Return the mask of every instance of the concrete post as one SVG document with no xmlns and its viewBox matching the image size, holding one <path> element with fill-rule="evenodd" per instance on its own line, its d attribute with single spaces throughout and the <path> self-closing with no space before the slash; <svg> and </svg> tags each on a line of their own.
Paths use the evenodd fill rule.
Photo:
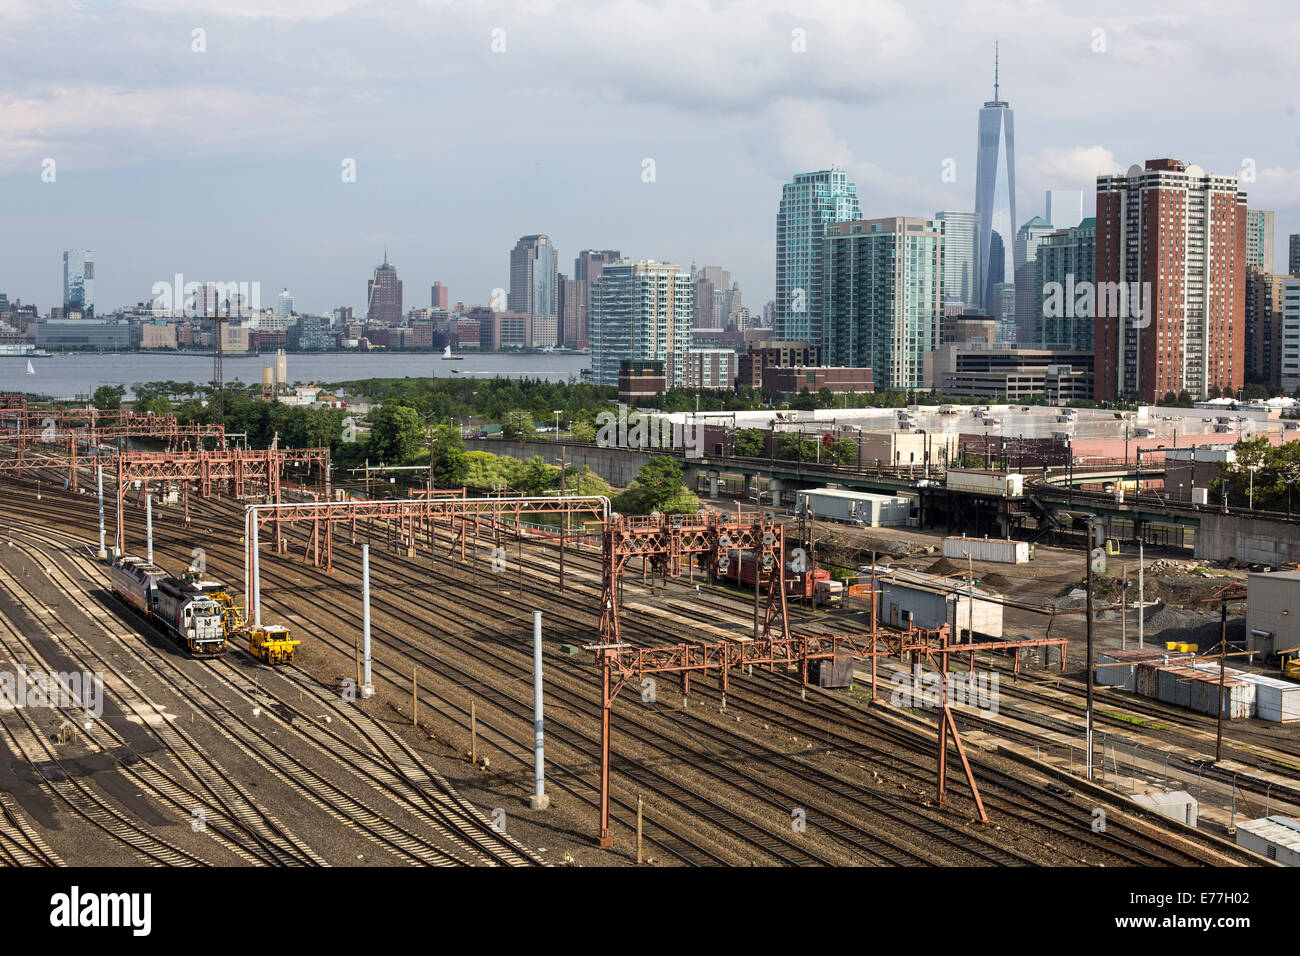
<svg viewBox="0 0 1300 956">
<path fill-rule="evenodd" d="M 534 685 L 534 793 L 530 799 L 530 806 L 536 810 L 546 810 L 549 806 L 549 796 L 545 794 L 544 779 L 544 745 L 542 659 L 542 615 L 540 611 L 535 611 L 533 617 Z"/>
<path fill-rule="evenodd" d="M 105 523 L 103 477 L 103 463 L 97 465 L 98 505 L 99 531 L 99 545 L 97 557 L 101 560 L 106 559 L 107 555 L 105 543 Z"/>
<path fill-rule="evenodd" d="M 370 577 L 369 544 L 362 544 L 362 569 L 363 639 L 362 655 L 363 671 L 360 691 L 363 697 L 371 697 L 373 692 L 371 665 L 371 630 L 370 607 Z"/>
</svg>

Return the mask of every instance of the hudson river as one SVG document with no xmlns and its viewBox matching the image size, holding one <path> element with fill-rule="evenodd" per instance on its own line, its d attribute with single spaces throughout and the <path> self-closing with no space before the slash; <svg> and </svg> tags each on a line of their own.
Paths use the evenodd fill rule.
<svg viewBox="0 0 1300 956">
<path fill-rule="evenodd" d="M 580 370 L 589 366 L 590 356 L 574 354 L 466 354 L 463 361 L 442 361 L 440 353 L 287 353 L 287 375 L 289 383 L 327 382 L 384 377 L 513 377 L 542 378 L 559 382 L 580 379 Z M 67 354 L 29 359 L 36 374 L 26 375 L 27 357 L 0 357 L 0 390 L 17 390 L 60 399 L 74 399 L 79 395 L 88 395 L 101 385 L 125 385 L 129 391 L 134 384 L 159 380 L 206 383 L 212 378 L 212 354 L 124 353 L 120 354 Z M 263 367 L 274 363 L 273 351 L 256 356 L 224 357 L 224 377 L 227 382 L 261 383 Z"/>
</svg>

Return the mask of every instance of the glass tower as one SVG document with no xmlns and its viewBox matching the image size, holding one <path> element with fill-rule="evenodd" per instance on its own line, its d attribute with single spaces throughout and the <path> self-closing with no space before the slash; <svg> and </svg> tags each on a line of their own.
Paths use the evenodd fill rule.
<svg viewBox="0 0 1300 956">
<path fill-rule="evenodd" d="M 777 339 L 822 344 L 821 259 L 827 224 L 860 219 L 860 209 L 855 187 L 842 169 L 832 169 L 796 175 L 784 188 L 777 218 L 774 324 Z"/>
<path fill-rule="evenodd" d="M 93 251 L 74 249 L 63 253 L 63 304 L 65 317 L 69 312 L 80 311 L 84 318 L 93 318 L 94 310 L 94 260 Z"/>
<path fill-rule="evenodd" d="M 1015 177 L 1013 112 L 1007 102 L 1000 100 L 998 62 L 995 48 L 995 79 L 993 100 L 985 102 L 979 114 L 975 210 L 978 223 L 976 246 L 979 266 L 977 296 L 987 314 L 998 315 L 993 293 L 995 285 L 1012 280 L 1006 273 L 1005 255 L 1000 265 L 992 261 L 993 237 L 995 233 L 1000 237 L 1003 250 L 1011 244 L 1017 219 L 1015 209 Z"/>
</svg>

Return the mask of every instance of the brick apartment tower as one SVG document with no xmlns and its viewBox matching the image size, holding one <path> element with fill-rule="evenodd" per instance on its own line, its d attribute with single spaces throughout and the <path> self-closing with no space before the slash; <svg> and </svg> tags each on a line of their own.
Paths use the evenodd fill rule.
<svg viewBox="0 0 1300 956">
<path fill-rule="evenodd" d="M 1238 189 L 1236 177 L 1208 175 L 1199 167 L 1171 159 L 1155 159 L 1118 175 L 1098 176 L 1095 325 L 1096 362 L 1095 397 L 1101 401 L 1133 396 L 1150 403 L 1185 389 L 1196 399 L 1204 398 L 1211 387 L 1239 389 L 1243 383 L 1246 255 L 1246 195 Z M 1121 282 L 1140 299 L 1149 287 L 1152 316 L 1136 321 L 1117 285 Z"/>
</svg>

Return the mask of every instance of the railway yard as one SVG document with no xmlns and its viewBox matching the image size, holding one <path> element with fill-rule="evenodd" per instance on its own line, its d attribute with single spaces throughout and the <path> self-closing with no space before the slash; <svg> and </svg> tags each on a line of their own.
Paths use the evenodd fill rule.
<svg viewBox="0 0 1300 956">
<path fill-rule="evenodd" d="M 858 661 L 852 688 L 802 687 L 797 670 L 757 665 L 732 671 L 724 696 L 714 673 L 684 683 L 665 675 L 625 690 L 615 703 L 609 776 L 610 847 L 597 846 L 601 784 L 601 671 L 588 647 L 599 642 L 603 567 L 600 547 L 567 547 L 563 562 L 554 538 L 485 527 L 460 543 L 447 523 L 416 537 L 413 557 L 400 530 L 373 518 L 335 529 L 331 571 L 307 562 L 310 526 L 287 524 L 283 554 L 265 545 L 259 554 L 261 614 L 300 640 L 291 664 L 267 667 L 236 642 L 212 659 L 195 658 L 118 598 L 96 550 L 98 515 L 92 474 L 76 494 L 53 485 L 53 473 L 0 478 L 0 670 L 103 673 L 103 716 L 80 714 L 76 708 L 0 708 L 0 860 L 13 865 L 635 865 L 640 818 L 643 866 L 1252 866 L 1266 862 L 1230 842 L 1234 819 L 1300 809 L 1300 745 L 1288 729 L 1246 719 L 1224 730 L 1225 759 L 1214 765 L 1215 720 L 1106 688 L 1097 689 L 1099 780 L 1080 778 L 1084 680 L 1081 614 L 1056 620 L 1051 633 L 1070 642 L 1064 673 L 1029 650 L 1016 677 L 1009 658 L 984 653 L 977 665 L 998 675 L 998 708 L 952 708 L 989 822 L 985 824 L 952 749 L 945 802 L 936 791 L 936 713 L 895 699 L 904 663 L 881 658 L 874 702 L 869 661 Z M 634 562 L 622 582 L 620 640 L 634 647 L 747 640 L 754 630 L 755 597 L 692 575 L 644 582 Z M 176 574 L 201 553 L 208 576 L 241 590 L 247 553 L 244 500 L 222 494 L 151 508 L 153 561 Z M 1048 602 L 1080 579 L 1079 553 L 1042 548 L 1032 569 L 996 567 L 1022 603 Z M 550 807 L 533 810 L 533 612 L 541 612 L 545 682 L 545 768 Z M 1200 827 L 1176 825 L 1137 806 L 1128 795 L 1173 786 L 1199 788 Z M 842 606 L 815 610 L 791 600 L 790 627 L 798 635 L 862 629 L 864 602 L 849 597 Z M 373 697 L 354 694 L 362 619 L 361 543 L 369 543 Z M 127 553 L 144 554 L 147 515 L 129 496 L 123 517 Z M 937 561 L 924 534 L 896 528 L 887 534 L 924 545 L 893 563 L 923 569 Z M 1043 634 L 1040 617 L 1009 609 L 1008 631 Z M 1110 622 L 1100 646 L 1120 646 Z"/>
</svg>

